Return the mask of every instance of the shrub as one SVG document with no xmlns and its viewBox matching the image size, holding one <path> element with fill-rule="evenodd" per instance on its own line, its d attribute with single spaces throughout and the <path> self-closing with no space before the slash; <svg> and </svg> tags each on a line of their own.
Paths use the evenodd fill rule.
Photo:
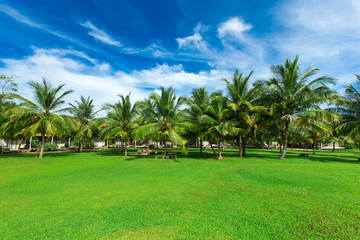
<svg viewBox="0 0 360 240">
<path fill-rule="evenodd" d="M 57 150 L 57 145 L 53 143 L 50 143 L 46 142 L 44 147 L 46 151 L 50 151 Z"/>
</svg>

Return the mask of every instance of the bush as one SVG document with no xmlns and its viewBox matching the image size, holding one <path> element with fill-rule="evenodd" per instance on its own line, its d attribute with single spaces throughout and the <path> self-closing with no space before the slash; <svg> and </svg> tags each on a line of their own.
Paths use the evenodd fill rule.
<svg viewBox="0 0 360 240">
<path fill-rule="evenodd" d="M 31 142 L 31 145 L 37 147 L 35 148 L 40 148 L 41 146 L 41 141 L 35 138 L 35 140 L 34 138 Z"/>
<path fill-rule="evenodd" d="M 50 143 L 46 142 L 44 147 L 46 151 L 50 151 L 57 150 L 57 145 L 53 143 Z"/>
<path fill-rule="evenodd" d="M 259 149 L 261 149 L 265 146 L 263 142 L 257 141 L 254 143 L 254 148 Z"/>
<path fill-rule="evenodd" d="M 83 148 L 86 149 L 94 149 L 95 146 L 93 142 L 84 142 L 83 144 Z"/>
</svg>

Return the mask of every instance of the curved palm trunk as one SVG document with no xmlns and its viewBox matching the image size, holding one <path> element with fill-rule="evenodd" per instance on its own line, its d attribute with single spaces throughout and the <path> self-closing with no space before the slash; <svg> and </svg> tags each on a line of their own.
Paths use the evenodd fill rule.
<svg viewBox="0 0 360 240">
<path fill-rule="evenodd" d="M 200 157 L 204 156 L 203 155 L 203 141 L 201 138 L 200 143 Z"/>
<path fill-rule="evenodd" d="M 281 155 L 280 155 L 279 159 L 283 160 L 285 158 L 286 154 L 287 145 L 288 141 L 288 123 L 286 123 L 285 126 L 285 131 L 283 133 L 283 147 Z"/>
<path fill-rule="evenodd" d="M 242 137 L 239 133 L 239 158 L 242 158 L 243 157 L 242 150 Z"/>
<path fill-rule="evenodd" d="M 221 147 L 220 143 L 221 145 L 221 137 L 219 134 L 218 147 L 218 155 L 219 155 L 218 159 L 222 159 Z"/>
<path fill-rule="evenodd" d="M 148 138 L 147 143 L 147 150 L 149 154 L 150 147 L 149 149 L 150 141 Z"/>
<path fill-rule="evenodd" d="M 214 149 L 210 140 L 209 138 L 209 143 L 215 157 L 216 155 L 217 157 L 217 155 Z"/>
<path fill-rule="evenodd" d="M 41 146 L 39 158 L 43 158 L 44 146 L 45 137 L 43 133 L 42 135 Z"/>
<path fill-rule="evenodd" d="M 316 145 L 316 140 L 314 137 L 313 142 L 313 155 L 315 155 Z"/>
</svg>

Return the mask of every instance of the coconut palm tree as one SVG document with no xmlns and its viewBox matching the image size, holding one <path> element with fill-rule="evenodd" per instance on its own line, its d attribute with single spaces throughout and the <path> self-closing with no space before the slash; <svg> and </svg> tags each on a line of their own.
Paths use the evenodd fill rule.
<svg viewBox="0 0 360 240">
<path fill-rule="evenodd" d="M 319 113 L 307 111 L 300 114 L 293 125 L 301 129 L 304 133 L 304 137 L 311 140 L 313 144 L 313 155 L 315 155 L 315 152 L 318 141 L 322 138 L 326 136 L 332 136 L 332 122 L 339 122 L 340 118 L 340 115 L 334 112 L 328 111 L 323 111 L 324 117 L 319 119 Z M 324 119 L 330 119 L 333 121 L 327 121 Z"/>
<path fill-rule="evenodd" d="M 349 84 L 345 91 L 345 107 L 339 108 L 338 112 L 339 112 L 343 115 L 342 123 L 339 127 L 339 131 L 344 133 L 348 133 L 351 138 L 356 141 L 360 139 L 360 75 L 354 75 L 358 81 L 354 84 Z"/>
<path fill-rule="evenodd" d="M 203 88 L 194 89 L 192 92 L 192 96 L 191 97 L 187 99 L 187 104 L 190 108 L 188 110 L 188 118 L 189 120 L 193 125 L 192 129 L 188 133 L 193 136 L 197 139 L 195 140 L 200 140 L 200 157 L 202 157 L 203 151 L 203 141 L 206 136 L 208 129 L 201 121 L 201 116 L 205 114 L 207 108 L 210 104 L 210 97 L 205 87 L 201 87 Z"/>
<path fill-rule="evenodd" d="M 159 134 L 163 138 L 164 142 L 164 147 L 163 160 L 166 155 L 166 144 L 168 140 L 180 146 L 185 154 L 187 150 L 186 145 L 187 141 L 181 135 L 185 133 L 185 129 L 190 129 L 191 124 L 185 121 L 181 114 L 179 107 L 185 102 L 185 98 L 181 97 L 177 97 L 175 93 L 171 87 L 167 89 L 160 87 L 161 93 L 157 94 L 153 92 L 144 106 L 145 106 L 148 117 L 148 123 L 139 127 L 136 132 L 136 139 L 144 137 L 150 137 Z"/>
<path fill-rule="evenodd" d="M 262 101 L 264 105 L 270 108 L 270 114 L 275 116 L 281 121 L 281 129 L 283 132 L 283 147 L 281 155 L 278 159 L 285 159 L 288 141 L 288 131 L 289 125 L 296 121 L 299 115 L 307 111 L 311 111 L 318 116 L 318 120 L 321 117 L 332 117 L 324 113 L 320 108 L 321 104 L 329 103 L 339 96 L 327 86 L 335 84 L 335 79 L 325 76 L 321 76 L 311 80 L 309 79 L 318 73 L 319 68 L 311 67 L 301 73 L 299 69 L 298 57 L 296 57 L 293 62 L 286 58 L 285 65 L 275 65 L 271 67 L 273 77 L 267 81 L 258 81 L 257 83 L 262 89 Z"/>
<path fill-rule="evenodd" d="M 218 143 L 218 159 L 222 159 L 221 147 L 221 143 L 224 137 L 232 131 L 234 130 L 231 124 L 231 119 L 229 118 L 230 114 L 230 110 L 228 107 L 229 101 L 226 97 L 217 94 L 217 95 L 212 97 L 210 105 L 206 109 L 205 115 L 201 116 L 201 123 L 206 124 L 210 133 L 217 135 Z"/>
<path fill-rule="evenodd" d="M 94 111 L 93 99 L 90 99 L 90 95 L 87 99 L 81 96 L 80 101 L 75 101 L 76 105 L 70 104 L 71 108 L 69 110 L 70 113 L 72 113 L 74 122 L 76 134 L 74 138 L 79 140 L 79 152 L 82 152 L 83 148 L 83 143 L 85 140 L 89 140 L 93 138 L 99 131 L 98 127 L 95 121 L 95 116 L 97 112 Z"/>
<path fill-rule="evenodd" d="M 19 100 L 20 104 L 15 109 L 12 113 L 9 121 L 3 126 L 3 130 L 6 131 L 13 129 L 17 129 L 16 135 L 26 134 L 29 133 L 34 137 L 36 133 L 41 135 L 41 148 L 39 158 L 43 157 L 45 137 L 56 134 L 60 130 L 65 128 L 65 123 L 64 116 L 59 114 L 67 109 L 59 109 L 61 105 L 65 104 L 64 97 L 73 92 L 71 89 L 61 93 L 64 84 L 54 88 L 50 85 L 52 84 L 43 79 L 42 83 L 32 81 L 28 83 L 33 91 L 34 97 L 34 101 L 29 100 L 19 95 L 15 94 L 13 96 L 14 98 Z"/>
<path fill-rule="evenodd" d="M 127 96 L 121 95 L 117 95 L 121 98 L 117 103 L 113 104 L 106 104 L 104 109 L 108 111 L 107 117 L 100 120 L 99 122 L 103 127 L 102 132 L 106 139 L 107 138 L 113 137 L 117 139 L 121 138 L 124 145 L 125 151 L 125 156 L 127 156 L 127 142 L 133 138 L 133 133 L 137 125 L 135 121 L 139 114 L 138 110 L 139 102 L 132 104 L 130 100 L 130 92 Z"/>
<path fill-rule="evenodd" d="M 266 109 L 258 106 L 254 107 L 253 103 L 257 96 L 256 93 L 257 92 L 256 87 L 250 88 L 250 78 L 253 73 L 254 72 L 250 72 L 246 77 L 243 73 L 241 73 L 236 69 L 233 75 L 232 83 L 225 78 L 222 80 L 226 82 L 229 98 L 231 102 L 229 105 L 233 112 L 234 125 L 234 129 L 238 139 L 239 149 L 239 157 L 243 157 L 244 152 L 240 149 L 245 146 L 244 136 L 246 135 L 247 131 L 251 130 L 253 122 L 251 118 L 251 112 L 256 110 L 266 112 Z"/>
</svg>

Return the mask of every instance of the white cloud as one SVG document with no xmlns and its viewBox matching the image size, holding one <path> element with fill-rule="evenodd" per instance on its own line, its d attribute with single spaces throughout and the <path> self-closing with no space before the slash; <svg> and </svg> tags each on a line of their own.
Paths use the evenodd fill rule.
<svg viewBox="0 0 360 240">
<path fill-rule="evenodd" d="M 218 28 L 218 34 L 221 39 L 222 39 L 228 36 L 233 37 L 239 38 L 239 39 L 243 38 L 243 35 L 244 33 L 252 28 L 252 25 L 245 23 L 244 20 L 238 17 L 235 17 L 231 18 L 227 21 L 222 23 Z"/>
<path fill-rule="evenodd" d="M 199 23 L 194 29 L 194 33 L 193 35 L 181 38 L 175 38 L 179 46 L 178 56 L 187 58 L 191 61 L 202 61 L 207 63 L 211 67 L 221 71 L 233 72 L 237 68 L 242 72 L 249 72 L 255 69 L 255 73 L 254 77 L 262 76 L 269 72 L 269 65 L 264 62 L 264 51 L 260 41 L 250 36 L 246 36 L 242 33 L 246 29 L 250 28 L 251 24 L 247 24 L 239 17 L 234 17 L 227 21 L 220 24 L 219 28 L 219 32 L 223 38 L 221 39 L 222 47 L 220 48 L 212 45 L 203 38 L 206 33 L 207 28 Z"/>
<path fill-rule="evenodd" d="M 204 86 L 208 86 L 209 90 L 213 90 L 225 87 L 221 82 L 222 77 L 229 77 L 230 73 L 226 71 L 215 70 L 193 73 L 185 71 L 181 64 L 170 66 L 166 64 L 158 65 L 150 69 L 129 72 L 119 71 L 111 71 L 110 64 L 91 58 L 82 52 L 65 49 L 40 49 L 34 48 L 34 54 L 21 59 L 0 59 L 4 66 L 0 68 L 0 72 L 8 75 L 15 74 L 19 77 L 17 80 L 20 86 L 19 93 L 31 99 L 31 92 L 29 88 L 25 83 L 29 81 L 40 81 L 42 76 L 52 82 L 54 86 L 61 84 L 66 84 L 64 89 L 71 89 L 76 92 L 67 98 L 69 102 L 79 99 L 80 95 L 87 96 L 91 96 L 95 101 L 97 108 L 106 103 L 112 103 L 118 100 L 117 94 L 127 94 L 131 92 L 132 101 L 142 100 L 149 95 L 152 90 L 161 86 L 168 87 L 172 86 L 179 95 L 189 94 L 193 88 Z M 73 59 L 72 56 L 78 56 L 77 60 Z M 90 65 L 83 62 L 88 62 L 92 62 Z"/>
<path fill-rule="evenodd" d="M 360 53 L 359 43 L 360 35 L 360 2 L 357 0 L 329 0 L 325 1 L 319 0 L 296 0 L 286 2 L 281 6 L 277 8 L 276 16 L 280 24 L 284 27 L 284 31 L 272 34 L 271 40 L 272 44 L 277 50 L 280 56 L 284 57 L 292 58 L 296 55 L 300 55 L 300 61 L 303 66 L 312 66 L 314 65 L 320 69 L 322 73 L 339 79 L 339 85 L 353 81 L 353 78 L 348 79 L 343 76 L 349 76 L 359 71 Z"/>
<path fill-rule="evenodd" d="M 179 49 L 185 49 L 202 51 L 206 50 L 208 45 L 206 41 L 204 41 L 202 36 L 201 33 L 206 31 L 207 27 L 203 26 L 201 23 L 197 23 L 199 24 L 194 28 L 194 33 L 193 35 L 182 38 L 176 38 L 177 43 L 178 41 Z"/>
<path fill-rule="evenodd" d="M 87 21 L 83 23 L 80 23 L 80 25 L 85 27 L 91 30 L 88 34 L 93 37 L 97 40 L 101 42 L 109 45 L 118 46 L 118 47 L 122 45 L 121 44 L 120 42 L 113 39 L 106 33 L 102 30 L 99 29 L 93 25 L 90 21 Z"/>
</svg>

